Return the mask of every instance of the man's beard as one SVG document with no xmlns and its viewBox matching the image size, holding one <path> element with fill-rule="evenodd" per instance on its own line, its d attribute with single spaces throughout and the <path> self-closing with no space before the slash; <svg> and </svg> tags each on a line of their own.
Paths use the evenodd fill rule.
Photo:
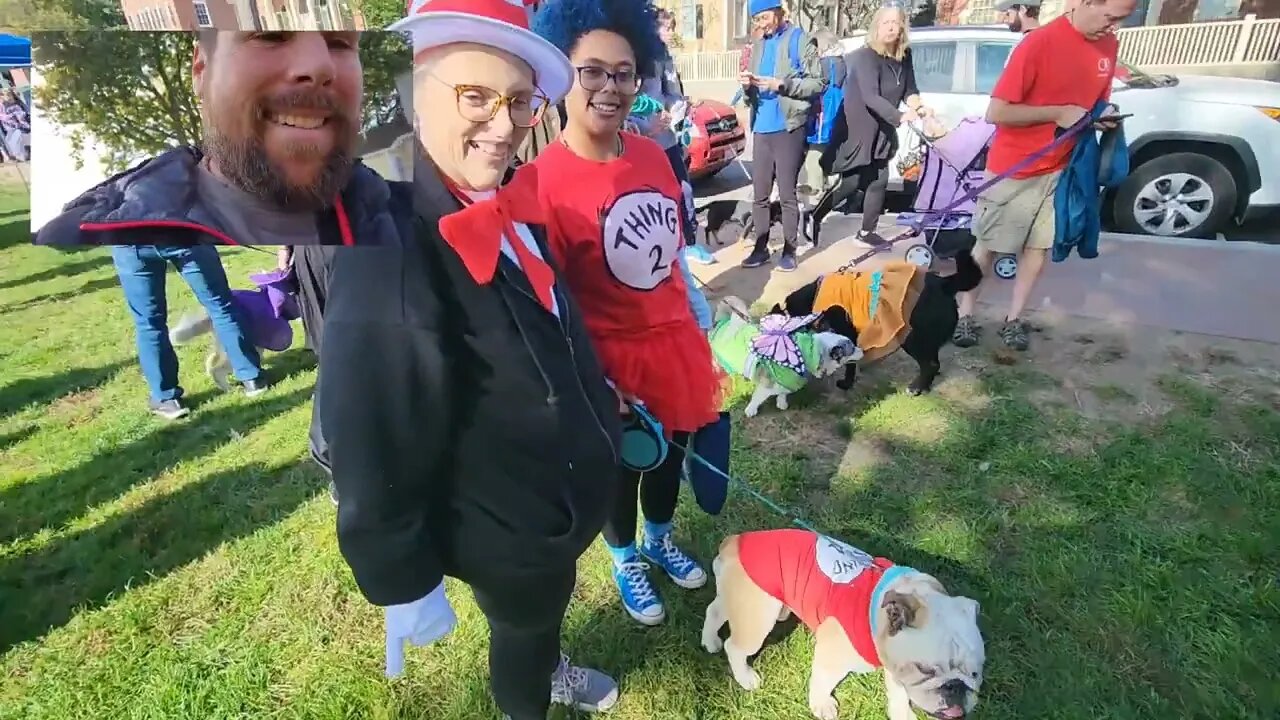
<svg viewBox="0 0 1280 720">
<path fill-rule="evenodd" d="M 1023 26 L 1022 21 L 1020 17 L 1016 17 L 1007 23 L 1009 29 L 1013 32 L 1020 32 L 1023 30 Z"/>
<path fill-rule="evenodd" d="M 311 211 L 328 208 L 349 180 L 354 162 L 349 151 L 339 141 L 325 159 L 324 166 L 311 183 L 302 186 L 290 183 L 285 172 L 269 158 L 261 138 L 252 136 L 237 140 L 223 134 L 206 121 L 202 145 L 206 157 L 211 160 L 225 179 L 246 192 L 284 210 Z M 345 124 L 338 127 L 340 138 Z M 335 122 L 343 122 L 336 118 L 330 118 Z"/>
</svg>

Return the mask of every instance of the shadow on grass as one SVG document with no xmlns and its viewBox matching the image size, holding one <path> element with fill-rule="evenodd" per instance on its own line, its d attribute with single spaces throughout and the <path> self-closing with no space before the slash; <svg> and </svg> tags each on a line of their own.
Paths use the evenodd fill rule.
<svg viewBox="0 0 1280 720">
<path fill-rule="evenodd" d="M 261 398 L 223 408 L 201 411 L 182 421 L 159 426 L 154 432 L 129 445 L 105 449 L 77 466 L 12 486 L 0 492 L 0 543 L 8 543 L 46 528 L 55 529 L 82 515 L 85 510 L 115 498 L 137 484 L 148 482 L 170 467 L 204 455 L 233 440 L 232 432 L 247 436 L 255 427 L 311 400 L 311 388 L 286 394 Z M 304 439 L 298 439 L 300 449 Z"/>
<path fill-rule="evenodd" d="M 0 417 L 4 417 L 33 404 L 47 405 L 57 399 L 71 393 L 92 389 L 104 384 L 123 368 L 133 362 L 120 360 L 93 368 L 76 368 L 41 377 L 20 379 L 0 387 Z"/>
<path fill-rule="evenodd" d="M 90 257 L 70 262 L 65 262 L 50 268 L 19 278 L 6 279 L 0 283 L 0 290 L 7 289 L 44 281 L 75 276 L 83 273 L 114 265 L 110 254 L 105 254 L 94 257 Z M 5 232 L 1 228 L 0 233 Z"/>
<path fill-rule="evenodd" d="M 978 599 L 987 649 L 986 679 L 978 712 L 985 717 L 1143 720 L 1154 717 L 1277 717 L 1280 691 L 1267 677 L 1280 660 L 1274 629 L 1280 626 L 1280 594 L 1275 575 L 1280 556 L 1280 414 L 1266 404 L 1236 405 L 1189 381 L 1163 385 L 1178 409 L 1146 424 L 1124 426 L 1081 417 L 1071 408 L 1031 400 L 1030 388 L 1058 381 L 1020 367 L 993 366 L 980 371 L 974 384 L 989 402 L 968 405 L 928 398 L 890 398 L 890 406 L 875 407 L 855 389 L 853 440 L 876 445 L 883 461 L 830 479 L 828 490 L 814 491 L 833 471 L 829 457 L 746 448 L 751 421 L 735 415 L 734 475 L 785 507 L 796 509 L 821 531 L 938 577 L 952 593 Z M 804 715 L 804 695 L 746 699 L 731 678 L 723 655 L 708 656 L 698 645 L 702 616 L 714 590 L 681 591 L 654 574 L 668 614 L 663 626 L 645 629 L 629 619 L 615 601 L 587 611 L 567 633 L 566 647 L 576 660 L 617 675 L 625 693 L 679 695 L 694 692 L 724 717 L 746 717 L 728 708 L 767 705 L 779 716 Z M 708 567 L 725 534 L 787 526 L 787 519 L 734 488 L 724 515 L 712 518 L 683 502 L 675 530 L 682 544 Z M 844 704 L 876 703 L 879 679 L 847 680 L 836 694 Z M 794 661 L 778 663 L 766 644 L 765 672 L 809 672 Z M 913 433 L 913 425 L 938 425 L 935 410 L 949 417 L 945 433 Z M 671 678 L 669 687 L 654 691 L 653 677 Z M 832 397 L 815 400 L 813 412 L 825 411 Z M 772 642 L 792 643 L 781 625 Z"/>
<path fill-rule="evenodd" d="M 31 237 L 29 216 L 26 208 L 14 211 L 10 211 L 16 219 L 0 225 L 0 251 L 31 243 Z"/>
<path fill-rule="evenodd" d="M 1255 630 L 1277 622 L 1274 569 L 1280 560 L 1274 541 L 1280 534 L 1277 506 L 1280 472 L 1264 460 L 1280 457 L 1276 439 L 1224 429 L 1245 426 L 1275 428 L 1278 421 L 1257 422 L 1257 411 L 1225 406 L 1203 388 L 1183 387 L 1176 411 L 1146 426 L 1109 425 L 1027 400 L 1016 367 L 983 372 L 980 383 L 993 402 L 986 410 L 960 413 L 956 431 L 934 443 L 880 438 L 887 461 L 832 492 L 820 527 L 851 542 L 937 576 L 953 592 L 980 600 L 988 661 L 981 713 L 994 717 L 1115 718 L 1125 720 L 1156 717 L 1270 717 L 1280 706 L 1267 674 L 1280 660 L 1272 635 L 1264 640 Z M 1230 454 L 1242 444 L 1253 449 L 1237 455 L 1256 459 L 1251 468 L 1231 462 Z M 943 546 L 960 560 L 931 557 L 921 548 Z M 1244 413 L 1237 427 L 1229 417 Z"/>
<path fill-rule="evenodd" d="M 310 463 L 299 460 L 277 468 L 254 463 L 209 475 L 67 538 L 62 538 L 29 554 L 12 557 L 0 564 L 0 582 L 5 588 L 5 602 L 0 607 L 0 652 L 66 624 L 76 613 L 100 607 L 116 593 L 136 589 L 202 556 L 222 544 L 243 537 L 281 520 L 316 493 L 319 472 Z"/>
<path fill-rule="evenodd" d="M 34 434 L 38 429 L 37 425 L 31 424 L 9 433 L 0 434 L 0 454 L 11 447 L 21 443 Z"/>
<path fill-rule="evenodd" d="M 50 293 L 33 297 L 10 304 L 0 305 L 0 315 L 17 312 L 52 303 L 57 303 L 82 297 L 88 294 L 120 286 L 118 277 L 114 275 L 109 277 L 99 278 L 86 282 L 76 289 Z"/>
</svg>

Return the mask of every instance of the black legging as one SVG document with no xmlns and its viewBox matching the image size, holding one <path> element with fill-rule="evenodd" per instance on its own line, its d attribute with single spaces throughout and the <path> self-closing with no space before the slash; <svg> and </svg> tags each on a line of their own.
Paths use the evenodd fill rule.
<svg viewBox="0 0 1280 720">
<path fill-rule="evenodd" d="M 822 220 L 834 209 L 850 199 L 860 190 L 864 192 L 862 212 L 862 232 L 867 233 L 875 231 L 884 208 L 889 174 L 888 160 L 857 168 L 850 172 L 841 174 L 838 184 L 824 194 L 817 204 L 813 213 L 813 221 L 814 233 L 818 232 Z"/>
<path fill-rule="evenodd" d="M 490 687 L 498 708 L 514 720 L 545 720 L 550 704 L 552 677 L 560 658 L 560 637 L 563 618 L 574 588 L 576 567 L 568 563 L 560 572 L 543 571 L 533 575 L 467 578 L 477 605 L 486 618 L 491 632 L 489 654 Z"/>
<path fill-rule="evenodd" d="M 678 498 L 681 473 L 684 457 L 683 448 L 690 440 L 690 433 L 676 432 L 668 445 L 668 453 L 662 464 L 654 470 L 643 474 L 624 468 L 620 470 L 620 485 L 614 510 L 603 530 L 603 535 L 609 546 L 618 548 L 634 543 L 637 524 L 637 494 L 646 520 L 658 524 L 670 522 L 673 518 Z"/>
</svg>

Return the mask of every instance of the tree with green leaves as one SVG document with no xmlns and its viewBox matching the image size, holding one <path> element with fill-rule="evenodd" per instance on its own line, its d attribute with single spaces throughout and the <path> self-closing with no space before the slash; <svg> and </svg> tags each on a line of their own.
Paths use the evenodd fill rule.
<svg viewBox="0 0 1280 720">
<path fill-rule="evenodd" d="M 201 135 L 201 122 L 190 74 L 194 36 L 180 32 L 108 32 L 92 30 L 71 32 L 37 32 L 32 37 L 33 60 L 44 83 L 35 88 L 35 104 L 51 121 L 68 129 L 76 166 L 82 166 L 85 143 L 92 142 L 107 171 L 124 169 L 141 157 L 150 156 L 175 146 L 197 144 Z"/>
<path fill-rule="evenodd" d="M 59 29 L 67 30 L 96 28 L 103 29 L 124 29 L 127 25 L 118 0 L 0 0 L 0 32 L 23 35 L 38 29 L 48 30 Z"/>
<path fill-rule="evenodd" d="M 194 35 L 182 32 L 123 32 L 80 31 L 35 33 L 33 37 L 33 59 L 44 83 L 35 89 L 35 103 L 51 121 L 68 129 L 76 166 L 82 166 L 85 144 L 91 142 L 107 170 L 114 172 L 172 147 L 199 144 L 202 132 L 199 106 L 190 77 Z M 394 81 L 395 74 L 410 66 L 409 49 L 399 34 L 365 33 L 360 46 L 365 80 L 364 129 L 385 123 L 400 111 Z"/>
<path fill-rule="evenodd" d="M 405 17 L 406 11 L 406 3 L 401 0 L 355 0 L 355 5 L 364 19 L 366 29 L 373 31 L 385 28 L 395 21 Z"/>
</svg>

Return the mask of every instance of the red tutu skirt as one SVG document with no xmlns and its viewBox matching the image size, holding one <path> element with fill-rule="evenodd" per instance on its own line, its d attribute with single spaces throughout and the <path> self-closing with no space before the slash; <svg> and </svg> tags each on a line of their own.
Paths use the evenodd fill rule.
<svg viewBox="0 0 1280 720">
<path fill-rule="evenodd" d="M 723 397 L 721 373 L 713 358 L 708 340 L 691 318 L 689 322 L 681 322 L 648 329 L 593 338 L 606 375 L 625 396 L 638 398 L 662 424 L 668 437 L 674 432 L 691 432 L 718 420 Z"/>
</svg>

